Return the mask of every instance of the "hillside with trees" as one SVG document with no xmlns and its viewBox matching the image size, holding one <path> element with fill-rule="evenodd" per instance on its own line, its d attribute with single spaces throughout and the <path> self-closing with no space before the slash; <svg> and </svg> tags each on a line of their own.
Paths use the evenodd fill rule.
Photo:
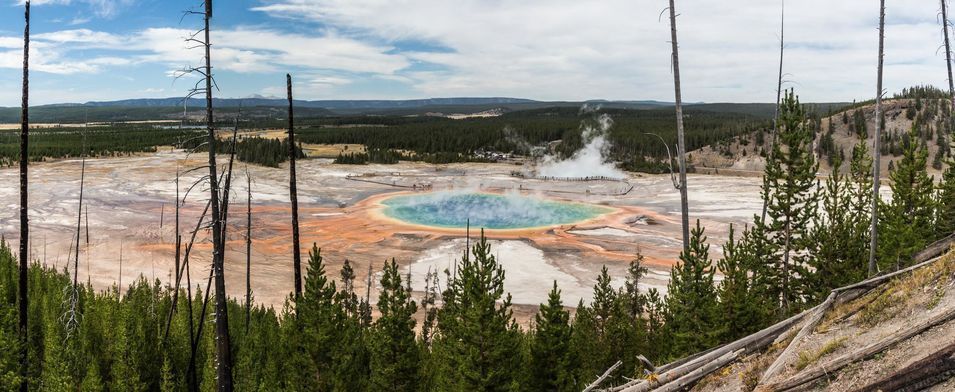
<svg viewBox="0 0 955 392">
<path fill-rule="evenodd" d="M 885 177 L 903 158 L 905 140 L 914 137 L 918 146 L 927 153 L 930 173 L 938 179 L 952 157 L 953 132 L 950 99 L 946 92 L 932 86 L 916 86 L 902 91 L 883 101 L 882 118 L 885 129 L 881 142 L 882 166 L 881 174 Z M 820 162 L 820 171 L 827 173 L 831 172 L 837 167 L 843 173 L 848 172 L 853 149 L 862 138 L 869 147 L 873 145 L 875 118 L 875 105 L 871 100 L 848 105 L 841 110 L 822 112 L 815 106 L 807 107 L 809 122 L 814 134 L 813 150 Z M 772 136 L 768 129 L 760 129 L 745 135 L 741 135 L 690 152 L 692 164 L 699 168 L 718 168 L 758 171 L 763 169 L 772 141 Z"/>
</svg>

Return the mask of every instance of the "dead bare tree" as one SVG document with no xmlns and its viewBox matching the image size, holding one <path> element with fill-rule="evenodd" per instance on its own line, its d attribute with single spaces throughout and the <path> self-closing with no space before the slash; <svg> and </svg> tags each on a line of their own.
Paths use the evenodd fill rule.
<svg viewBox="0 0 955 392">
<path fill-rule="evenodd" d="M 187 38 L 186 42 L 194 44 L 193 48 L 200 48 L 204 50 L 204 64 L 200 67 L 191 68 L 181 72 L 181 74 L 199 74 L 201 78 L 185 98 L 186 101 L 194 96 L 204 94 L 206 103 L 206 120 L 208 159 L 208 177 L 211 213 L 211 224 L 213 248 L 211 275 L 215 283 L 216 378 L 218 391 L 230 391 L 234 390 L 232 370 L 231 341 L 229 333 L 227 301 L 224 276 L 225 244 L 225 232 L 223 210 L 220 199 L 219 177 L 216 160 L 217 141 L 213 105 L 213 95 L 214 77 L 212 72 L 211 59 L 210 21 L 213 16 L 213 0 L 203 0 L 203 11 L 186 11 L 185 15 L 202 15 L 204 27 Z"/>
<path fill-rule="evenodd" d="M 181 257 L 181 243 L 182 237 L 180 233 L 180 208 L 181 208 L 179 200 L 180 194 L 180 170 L 177 161 L 177 167 L 175 183 L 176 187 L 175 219 L 175 251 L 174 268 L 175 274 L 174 278 L 177 283 L 180 279 L 180 272 L 179 272 Z M 172 304 L 173 310 L 177 305 L 174 301 Z"/>
<path fill-rule="evenodd" d="M 69 288 L 70 292 L 67 296 L 67 313 L 63 314 L 67 339 L 71 334 L 78 326 L 78 304 L 79 300 L 78 295 L 78 265 L 80 258 L 79 253 L 82 229 L 83 206 L 83 202 L 85 178 L 85 169 L 86 159 L 84 155 L 81 165 L 81 172 L 78 211 L 75 240 L 75 251 L 73 275 L 73 285 Z"/>
<path fill-rule="evenodd" d="M 949 23 L 947 13 L 947 0 L 940 0 L 941 6 L 941 21 L 943 32 L 947 68 L 947 72 L 949 87 L 949 93 L 951 101 L 953 118 L 955 118 L 955 79 L 953 79 L 952 66 L 952 55 L 949 36 Z"/>
<path fill-rule="evenodd" d="M 883 125 L 882 119 L 883 73 L 885 17 L 885 0 L 880 0 L 879 45 L 878 65 L 877 76 L 877 90 L 875 114 L 876 127 L 875 128 L 875 135 L 873 143 L 873 183 L 870 233 L 871 237 L 869 261 L 868 266 L 868 276 L 874 276 L 877 272 L 876 260 L 878 240 L 878 204 L 880 200 L 879 194 L 880 178 L 880 142 Z"/>
<path fill-rule="evenodd" d="M 776 104 L 771 135 L 772 139 L 772 143 L 769 154 L 769 160 L 774 159 L 775 147 L 778 139 L 777 134 L 781 100 L 781 91 L 783 80 L 784 48 L 785 40 L 784 41 L 785 25 L 785 0 L 781 0 L 780 35 L 779 66 L 777 85 Z M 763 198 L 761 220 L 765 222 L 769 198 L 767 193 Z M 768 177 L 764 176 L 764 180 L 763 185 L 764 189 L 768 189 Z"/>
<path fill-rule="evenodd" d="M 251 304 L 252 300 L 251 277 L 251 246 L 252 242 L 251 237 L 252 218 L 251 203 L 251 177 L 247 166 L 246 165 L 247 189 L 247 214 L 246 237 L 246 323 L 245 332 L 248 334 L 251 317 Z"/>
<path fill-rule="evenodd" d="M 124 242 L 124 238 L 121 238 L 121 244 L 119 252 L 119 273 L 117 291 L 117 298 L 121 297 L 122 291 L 122 268 L 123 254 Z"/>
<path fill-rule="evenodd" d="M 290 74 L 287 74 L 288 116 L 288 151 L 290 178 L 290 195 L 292 222 L 293 257 L 294 283 L 294 291 L 296 300 L 300 299 L 302 291 L 301 258 L 299 230 L 296 177 L 296 155 L 297 155 L 294 136 L 292 79 Z"/>
<path fill-rule="evenodd" d="M 677 151 L 679 166 L 679 189 L 681 198 L 682 230 L 683 246 L 685 251 L 689 251 L 689 229 L 688 206 L 687 184 L 686 177 L 686 149 L 684 137 L 684 129 L 679 60 L 676 21 L 675 0 L 669 0 L 669 7 L 671 34 L 672 56 L 672 63 L 674 80 L 675 100 L 675 108 L 677 120 L 677 134 L 678 138 Z"/>
<path fill-rule="evenodd" d="M 18 297 L 19 303 L 19 322 L 20 354 L 20 392 L 27 392 L 29 387 L 28 380 L 28 293 L 27 289 L 28 275 L 28 246 L 29 232 L 28 209 L 28 150 L 29 128 L 29 53 L 30 31 L 30 0 L 25 0 L 25 15 L 22 93 L 21 114 L 20 157 L 19 167 L 20 185 L 20 219 Z"/>
</svg>

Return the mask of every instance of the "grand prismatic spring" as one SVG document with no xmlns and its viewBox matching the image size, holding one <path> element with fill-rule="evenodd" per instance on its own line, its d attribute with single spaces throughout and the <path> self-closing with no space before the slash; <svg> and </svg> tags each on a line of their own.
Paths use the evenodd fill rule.
<svg viewBox="0 0 955 392">
<path fill-rule="evenodd" d="M 381 202 L 384 206 L 383 213 L 388 217 L 411 224 L 443 228 L 462 228 L 470 224 L 471 227 L 495 230 L 509 230 L 570 224 L 592 219 L 614 210 L 610 208 L 581 203 L 556 201 L 515 194 L 505 194 L 446 192 L 437 192 L 426 194 L 402 195 L 389 198 Z"/>
</svg>

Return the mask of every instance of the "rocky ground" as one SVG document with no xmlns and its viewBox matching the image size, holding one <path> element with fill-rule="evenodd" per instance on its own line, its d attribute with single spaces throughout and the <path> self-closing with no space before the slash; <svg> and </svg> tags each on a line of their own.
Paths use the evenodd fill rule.
<svg viewBox="0 0 955 392">
<path fill-rule="evenodd" d="M 771 385 L 791 378 L 822 369 L 826 370 L 824 376 L 793 389 L 799 391 L 876 391 L 893 375 L 912 373 L 911 367 L 935 352 L 952 344 L 955 333 L 955 321 L 949 320 L 890 346 L 876 354 L 854 361 L 847 366 L 836 369 L 831 363 L 834 359 L 853 353 L 867 346 L 889 340 L 901 331 L 911 328 L 937 316 L 951 314 L 955 309 L 955 254 L 950 253 L 934 263 L 902 276 L 873 289 L 855 300 L 838 304 L 827 312 L 819 324 L 801 340 L 794 342 L 795 331 L 803 326 L 798 324 L 766 351 L 745 357 L 714 373 L 697 384 L 693 391 L 751 391 L 759 384 L 756 390 L 772 390 Z M 781 370 L 768 379 L 761 379 L 764 372 L 790 344 L 794 345 L 789 356 L 783 359 Z M 940 384 L 902 390 L 952 391 L 955 385 L 950 371 Z"/>
</svg>

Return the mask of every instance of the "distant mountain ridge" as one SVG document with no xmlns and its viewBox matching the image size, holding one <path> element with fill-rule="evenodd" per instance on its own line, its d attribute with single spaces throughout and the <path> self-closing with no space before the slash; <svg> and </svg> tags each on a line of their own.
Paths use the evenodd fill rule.
<svg viewBox="0 0 955 392">
<path fill-rule="evenodd" d="M 538 103 L 539 101 L 527 99 L 500 97 L 455 97 L 451 98 L 436 98 L 401 100 L 294 100 L 294 106 L 308 108 L 320 108 L 333 110 L 350 109 L 403 109 L 438 106 L 504 105 Z M 182 107 L 184 102 L 179 96 L 169 98 L 155 98 L 133 99 L 110 101 L 95 101 L 82 104 L 59 104 L 46 106 L 77 106 L 100 107 Z M 250 98 L 213 98 L 213 105 L 219 107 L 236 107 L 240 106 L 255 107 L 284 107 L 288 104 L 286 99 L 278 98 L 252 97 Z M 199 107 L 205 105 L 205 99 L 193 98 L 187 101 L 187 107 Z"/>
</svg>

